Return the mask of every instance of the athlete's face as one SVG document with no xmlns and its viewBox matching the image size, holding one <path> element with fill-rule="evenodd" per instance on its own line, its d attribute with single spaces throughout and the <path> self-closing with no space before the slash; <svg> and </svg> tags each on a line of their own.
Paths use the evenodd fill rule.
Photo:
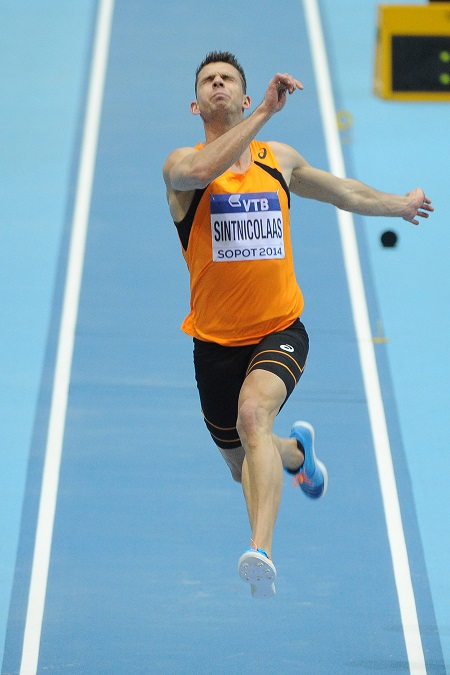
<svg viewBox="0 0 450 675">
<path fill-rule="evenodd" d="M 244 110 L 250 107 L 250 98 L 244 93 L 242 81 L 238 70 L 228 63 L 217 62 L 208 64 L 200 71 L 197 81 L 197 100 L 191 104 L 191 111 L 195 114 L 200 114 L 205 121 L 209 120 L 211 115 L 225 113 L 235 115 L 242 115 Z"/>
</svg>

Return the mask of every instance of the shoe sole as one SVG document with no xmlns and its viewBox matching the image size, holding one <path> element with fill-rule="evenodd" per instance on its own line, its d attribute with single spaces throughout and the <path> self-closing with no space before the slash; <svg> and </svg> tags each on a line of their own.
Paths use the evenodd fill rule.
<svg viewBox="0 0 450 675">
<path fill-rule="evenodd" d="M 317 458 L 314 447 L 315 434 L 313 426 L 309 423 L 305 421 L 296 421 L 292 426 L 291 433 L 297 427 L 307 428 L 311 435 L 312 440 L 311 449 L 315 464 L 319 467 L 322 472 L 324 479 L 324 483 L 322 492 L 318 495 L 310 494 L 301 484 L 300 487 L 302 490 L 309 498 L 313 499 L 317 499 L 321 497 L 326 493 L 328 484 L 328 473 L 326 468 L 324 464 Z"/>
<path fill-rule="evenodd" d="M 269 598 L 275 595 L 275 587 L 274 582 L 276 578 L 276 571 L 275 567 L 271 561 L 263 555 L 256 551 L 248 551 L 240 557 L 238 564 L 238 571 L 241 578 L 245 583 L 250 583 L 251 589 L 251 594 L 253 598 Z"/>
<path fill-rule="evenodd" d="M 307 486 L 301 484 L 300 487 L 304 493 L 311 499 L 318 499 L 325 495 L 327 490 L 328 482 L 328 473 L 326 468 L 324 464 L 314 456 L 315 462 L 317 466 L 321 469 L 323 476 L 324 480 L 323 489 L 320 494 L 312 494 L 307 491 Z"/>
</svg>

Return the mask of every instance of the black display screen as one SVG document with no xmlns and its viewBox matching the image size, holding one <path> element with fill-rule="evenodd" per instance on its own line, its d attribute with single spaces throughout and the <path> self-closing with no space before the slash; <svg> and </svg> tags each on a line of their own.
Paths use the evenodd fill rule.
<svg viewBox="0 0 450 675">
<path fill-rule="evenodd" d="M 450 92 L 450 36 L 392 35 L 392 90 L 400 92 Z"/>
</svg>

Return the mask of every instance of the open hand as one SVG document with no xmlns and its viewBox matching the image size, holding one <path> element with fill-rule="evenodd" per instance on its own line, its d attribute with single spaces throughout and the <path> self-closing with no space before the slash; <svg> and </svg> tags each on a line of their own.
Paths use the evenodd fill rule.
<svg viewBox="0 0 450 675">
<path fill-rule="evenodd" d="M 406 194 L 409 199 L 409 203 L 405 210 L 404 209 L 403 219 L 416 225 L 420 224 L 416 217 L 428 218 L 430 212 L 434 211 L 434 208 L 431 204 L 431 200 L 427 198 L 424 192 L 421 188 L 417 188 Z"/>
</svg>

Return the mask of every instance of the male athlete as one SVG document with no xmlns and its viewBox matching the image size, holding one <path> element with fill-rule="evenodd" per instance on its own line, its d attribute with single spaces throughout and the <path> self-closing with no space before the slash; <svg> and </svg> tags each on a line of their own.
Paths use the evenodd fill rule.
<svg viewBox="0 0 450 675">
<path fill-rule="evenodd" d="M 213 51 L 202 62 L 196 72 L 196 99 L 191 105 L 191 113 L 201 116 L 206 142 L 172 151 L 163 167 L 170 213 L 175 223 L 190 274 L 191 308 L 181 328 L 194 339 L 194 367 L 206 426 L 229 467 L 234 480 L 242 483 L 252 532 L 250 548 L 239 558 L 238 569 L 242 579 L 250 583 L 253 597 L 271 597 L 275 592 L 276 569 L 271 559 L 272 538 L 282 493 L 283 467 L 294 476 L 295 481 L 309 498 L 321 498 L 327 487 L 327 470 L 315 455 L 313 427 L 305 422 L 295 422 L 288 439 L 272 434 L 274 420 L 302 375 L 308 351 L 308 336 L 300 319 L 304 299 L 295 278 L 290 235 L 289 194 L 328 202 L 341 209 L 370 216 L 396 216 L 416 224 L 434 208 L 420 187 L 403 196 L 382 193 L 353 179 L 342 179 L 313 167 L 293 148 L 278 142 L 259 142 L 254 139 L 271 117 L 283 109 L 288 95 L 304 88 L 301 83 L 289 74 L 276 74 L 270 82 L 263 99 L 251 115 L 244 116 L 251 105 L 243 69 L 231 53 Z"/>
</svg>

